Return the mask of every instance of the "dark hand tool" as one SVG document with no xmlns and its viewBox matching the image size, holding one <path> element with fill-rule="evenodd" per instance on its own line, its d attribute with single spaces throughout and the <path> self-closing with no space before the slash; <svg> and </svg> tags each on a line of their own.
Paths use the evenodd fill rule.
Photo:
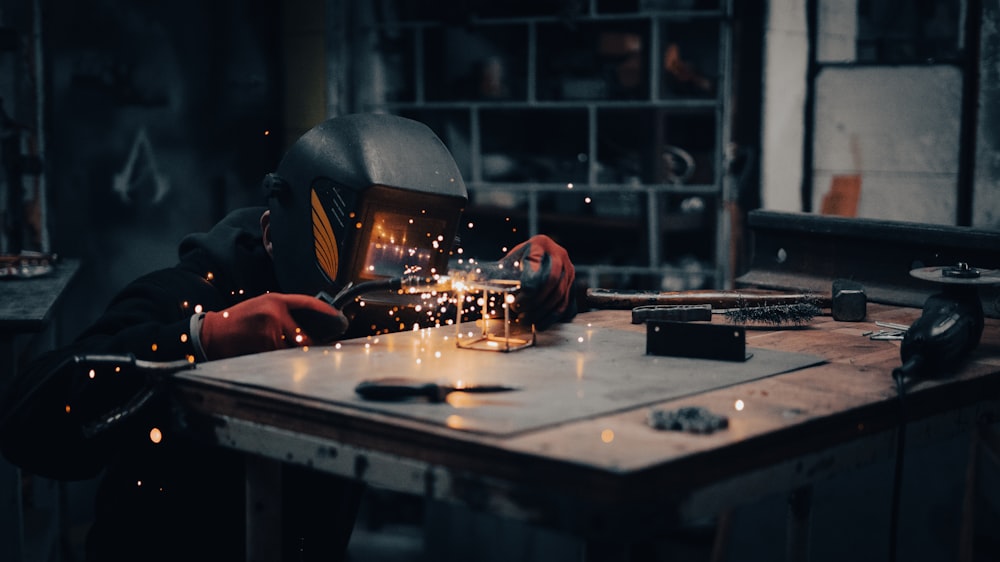
<svg viewBox="0 0 1000 562">
<path fill-rule="evenodd" d="M 698 304 L 696 305 L 643 305 L 632 308 L 632 324 L 641 324 L 649 320 L 662 320 L 686 322 L 691 321 L 712 321 L 712 308 L 710 304 Z"/>
<path fill-rule="evenodd" d="M 460 383 L 452 384 L 427 383 L 419 380 L 400 377 L 388 377 L 363 381 L 355 387 L 355 392 L 361 397 L 369 400 L 386 401 L 399 401 L 414 398 L 425 398 L 431 402 L 443 402 L 451 392 L 471 392 L 475 393 L 500 392 L 518 390 L 518 387 L 498 384 L 477 384 L 465 385 Z"/>
</svg>

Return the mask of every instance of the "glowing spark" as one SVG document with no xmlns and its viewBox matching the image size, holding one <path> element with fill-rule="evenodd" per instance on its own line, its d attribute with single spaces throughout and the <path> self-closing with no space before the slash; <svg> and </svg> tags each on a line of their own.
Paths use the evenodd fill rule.
<svg viewBox="0 0 1000 562">
<path fill-rule="evenodd" d="M 223 318 L 228 318 L 229 316 L 229 312 L 227 311 L 223 311 L 222 314 Z"/>
<path fill-rule="evenodd" d="M 188 336 L 186 333 L 182 333 L 180 336 L 180 340 L 182 343 L 186 343 L 188 340 Z"/>
<path fill-rule="evenodd" d="M 156 444 L 160 443 L 162 440 L 162 433 L 160 429 L 153 427 L 149 433 L 149 437 L 151 441 Z"/>
<path fill-rule="evenodd" d="M 582 337 L 578 337 L 577 341 L 580 343 L 583 343 L 584 341 L 584 337 L 580 336 Z"/>
<path fill-rule="evenodd" d="M 155 352 L 155 350 L 156 352 L 158 347 L 156 343 L 153 343 L 151 346 L 151 350 Z"/>
<path fill-rule="evenodd" d="M 207 281 L 208 280 L 212 280 L 214 279 L 214 275 L 212 272 L 208 272 L 206 276 Z"/>
<path fill-rule="evenodd" d="M 611 443 L 614 439 L 614 432 L 610 429 L 606 429 L 601 432 L 601 438 L 602 442 L 607 443 Z"/>
<path fill-rule="evenodd" d="M 567 186 L 567 188 L 571 190 L 574 187 L 572 183 L 568 183 Z"/>
<path fill-rule="evenodd" d="M 469 222 L 467 226 L 470 230 L 471 229 L 474 227 L 474 223 L 473 222 Z"/>
<path fill-rule="evenodd" d="M 202 305 L 199 304 L 194 307 L 195 314 L 196 313 L 200 313 L 204 310 L 203 309 Z"/>
<path fill-rule="evenodd" d="M 586 204 L 590 204 L 592 201 L 591 197 L 588 196 L 587 198 L 586 196 L 584 200 Z"/>
<path fill-rule="evenodd" d="M 735 402 L 734 406 L 737 411 L 741 411 L 743 410 L 745 405 L 743 401 L 739 399 Z"/>
<path fill-rule="evenodd" d="M 338 342 L 338 343 L 335 344 L 335 349 L 341 349 L 342 345 L 342 344 Z"/>
</svg>

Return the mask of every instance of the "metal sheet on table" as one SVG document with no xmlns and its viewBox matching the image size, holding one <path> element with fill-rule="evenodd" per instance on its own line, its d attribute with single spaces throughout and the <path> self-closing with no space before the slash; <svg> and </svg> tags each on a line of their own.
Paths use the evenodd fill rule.
<svg viewBox="0 0 1000 562">
<path fill-rule="evenodd" d="M 579 321 L 539 333 L 535 347 L 507 353 L 456 348 L 457 328 L 453 326 L 343 341 L 340 345 L 278 351 L 204 363 L 183 376 L 210 378 L 417 420 L 461 430 L 497 435 L 506 435 L 625 410 L 807 367 L 825 361 L 818 356 L 747 347 L 753 356 L 745 362 L 737 362 L 645 355 L 645 333 L 589 326 Z M 423 401 L 387 402 L 365 401 L 354 394 L 354 386 L 366 378 L 404 376 L 428 382 L 503 383 L 518 386 L 521 390 L 488 394 L 452 393 L 444 404 Z M 478 329 L 465 325 L 462 331 Z"/>
</svg>

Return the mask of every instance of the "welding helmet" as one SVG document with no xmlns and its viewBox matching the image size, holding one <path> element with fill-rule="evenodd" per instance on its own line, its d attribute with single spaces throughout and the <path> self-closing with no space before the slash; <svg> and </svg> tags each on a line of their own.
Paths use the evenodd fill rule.
<svg viewBox="0 0 1000 562">
<path fill-rule="evenodd" d="M 446 274 L 448 259 L 462 212 L 468 200 L 467 190 L 454 159 L 441 140 L 426 125 L 406 118 L 385 114 L 356 114 L 327 119 L 301 136 L 284 155 L 275 172 L 266 175 L 264 185 L 268 199 L 273 260 L 279 287 L 284 292 L 307 294 L 337 291 L 348 283 L 409 274 Z"/>
</svg>

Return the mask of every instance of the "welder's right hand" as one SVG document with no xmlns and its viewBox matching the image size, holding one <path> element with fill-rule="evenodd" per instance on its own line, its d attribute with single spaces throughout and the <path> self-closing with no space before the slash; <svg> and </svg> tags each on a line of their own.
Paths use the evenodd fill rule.
<svg viewBox="0 0 1000 562">
<path fill-rule="evenodd" d="M 268 293 L 247 300 L 222 311 L 204 313 L 198 338 L 206 358 L 210 360 L 300 346 L 328 343 L 344 333 L 348 326 L 348 320 L 340 311 L 321 300 L 307 295 L 274 293 Z"/>
</svg>

